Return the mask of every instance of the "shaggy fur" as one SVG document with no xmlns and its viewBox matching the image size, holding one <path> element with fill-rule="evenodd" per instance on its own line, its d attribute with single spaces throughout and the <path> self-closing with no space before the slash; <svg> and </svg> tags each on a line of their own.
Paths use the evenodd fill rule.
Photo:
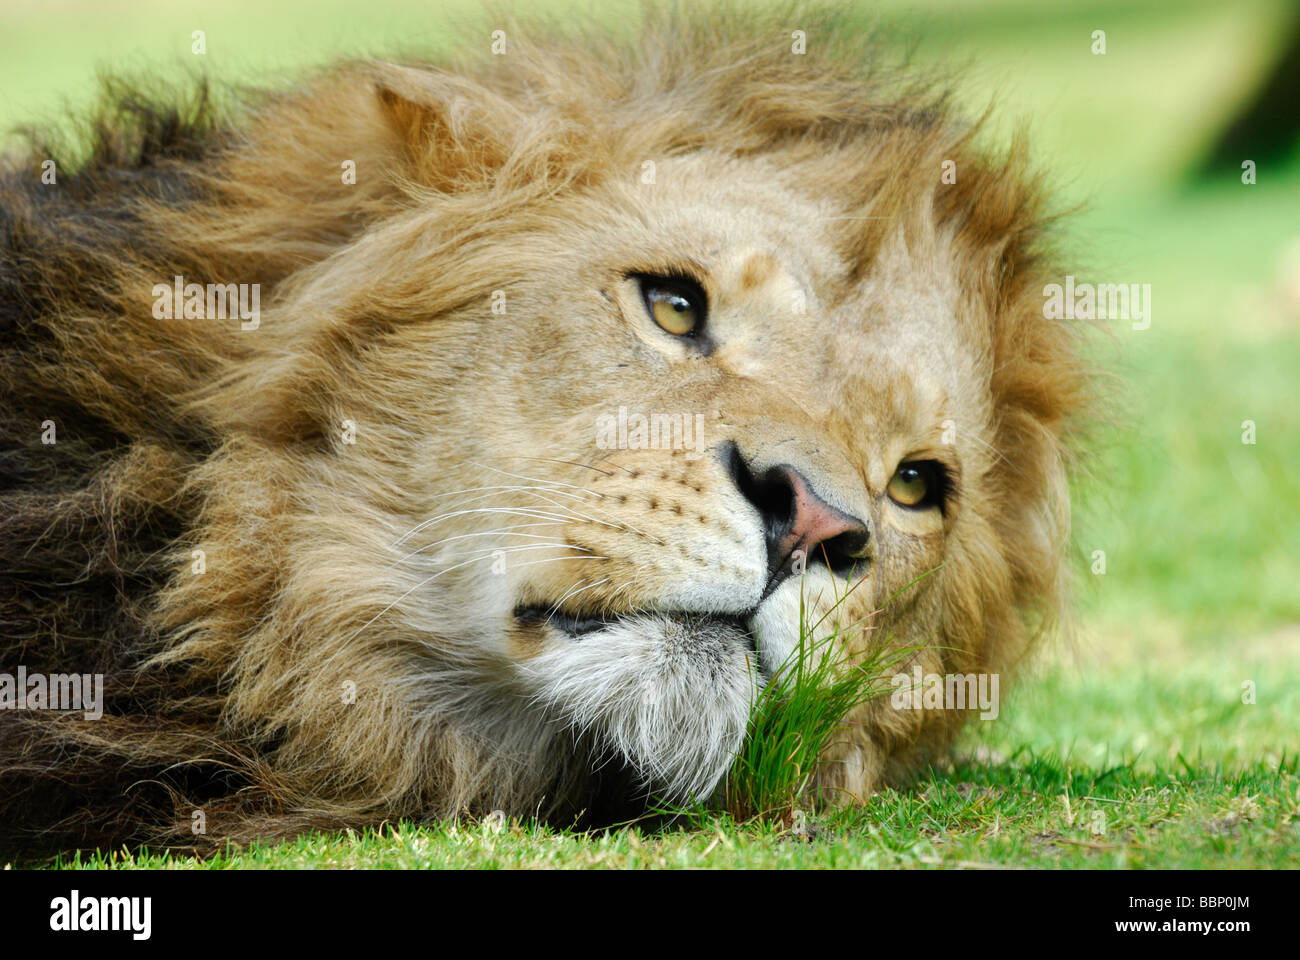
<svg viewBox="0 0 1300 960">
<path fill-rule="evenodd" d="M 105 716 L 0 712 L 0 847 L 40 850 L 141 841 L 197 843 L 471 811 L 606 820 L 652 787 L 707 791 L 740 741 L 751 684 L 743 633 L 659 612 L 752 616 L 768 672 L 793 645 L 801 589 L 813 611 L 827 609 L 831 572 L 815 565 L 759 603 L 765 574 L 761 525 L 722 453 L 735 448 L 754 472 L 794 463 L 827 501 L 871 526 L 868 579 L 833 618 L 847 627 L 883 605 L 871 631 L 852 632 L 854 652 L 885 642 L 925 647 L 914 659 L 928 672 L 1011 671 L 1061 604 L 1068 533 L 1067 454 L 1087 383 L 1070 328 L 1042 317 L 1044 214 L 1021 149 L 987 160 L 943 104 L 831 18 L 800 17 L 809 52 L 793 56 L 785 17 L 651 14 L 633 42 L 509 27 L 507 53 L 449 65 L 346 64 L 292 90 L 217 110 L 202 95 L 167 106 L 115 88 L 98 118 L 90 157 L 42 185 L 40 146 L 8 165 L 0 191 L 0 671 L 104 673 Z M 825 758 L 822 785 L 859 801 L 948 742 L 966 713 L 895 711 L 885 702 L 866 706 Z M 710 296 L 711 349 L 685 348 L 652 326 L 628 287 L 628 272 L 695 273 Z M 708 455 L 595 449 L 593 420 L 622 406 L 708 415 Z M 262 321 L 154 317 L 154 284 L 260 283 Z M 943 511 L 901 512 L 883 493 L 902 456 L 943 462 L 953 485 Z M 623 618 L 575 641 L 516 611 L 560 606 Z M 940 183 L 943 161 L 956 161 L 957 184 Z M 202 809 L 208 834 L 191 835 L 192 811 Z M 356 184 L 341 182 L 342 161 L 355 161 Z"/>
</svg>

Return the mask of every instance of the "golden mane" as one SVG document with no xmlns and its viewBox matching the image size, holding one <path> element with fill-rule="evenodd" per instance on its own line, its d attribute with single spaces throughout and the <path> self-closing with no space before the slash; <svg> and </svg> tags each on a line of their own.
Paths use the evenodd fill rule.
<svg viewBox="0 0 1300 960">
<path fill-rule="evenodd" d="M 355 635 L 406 582 L 357 583 L 364 559 L 333 549 L 367 523 L 384 530 L 381 505 L 401 498 L 401 405 L 365 372 L 372 349 L 404 342 L 415 322 L 452 318 L 530 269 L 511 242 L 547 220 L 550 201 L 635 172 L 647 157 L 767 157 L 846 213 L 833 239 L 844 259 L 864 270 L 881 246 L 887 223 L 912 236 L 923 220 L 950 223 L 968 291 L 992 315 L 992 389 L 999 463 L 984 508 L 997 542 L 975 569 L 949 571 L 945 631 L 970 638 L 945 664 L 1010 668 L 1063 602 L 1069 517 L 1065 469 L 1089 380 L 1070 328 L 1042 317 L 1041 288 L 1049 276 L 1042 191 L 1017 144 L 1005 157 L 984 157 L 944 99 L 832 14 L 799 14 L 808 53 L 791 56 L 789 16 L 651 11 L 635 36 L 507 25 L 508 54 L 474 56 L 446 65 L 347 62 L 284 92 L 255 94 L 219 108 L 203 92 L 155 99 L 115 84 L 95 120 L 89 157 L 42 184 L 40 145 L 9 161 L 0 179 L 0 670 L 103 672 L 107 693 L 103 719 L 0 711 L 0 848 L 40 850 L 144 841 L 188 845 L 479 809 L 506 796 L 555 817 L 592 809 L 605 784 L 581 774 L 543 783 L 494 755 L 490 744 L 443 722 L 412 745 L 384 697 L 342 708 L 302 687 L 344 676 L 381 685 L 408 665 L 413 651 Z M 178 276 L 199 284 L 259 283 L 263 315 L 257 336 L 241 335 L 237 323 L 155 317 L 153 288 Z M 342 419 L 390 423 L 392 459 L 370 462 L 366 502 L 331 496 L 321 456 Z M 909 731 L 878 715 L 888 774 L 899 776 L 953 734 L 949 718 Z M 482 356 L 436 324 L 422 335 L 450 390 Z M 957 185 L 936 190 L 937 169 L 950 159 L 961 173 Z M 307 482 L 318 496 L 310 512 L 290 492 Z M 412 269 L 415 261 L 441 263 L 439 283 Z M 205 810 L 208 836 L 190 834 L 192 810 Z M 355 164 L 355 185 L 340 182 L 342 161 Z M 41 441 L 50 421 L 58 441 Z"/>
</svg>

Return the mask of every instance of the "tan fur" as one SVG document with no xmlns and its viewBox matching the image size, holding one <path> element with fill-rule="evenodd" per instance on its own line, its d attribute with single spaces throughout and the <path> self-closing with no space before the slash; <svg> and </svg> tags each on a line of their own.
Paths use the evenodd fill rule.
<svg viewBox="0 0 1300 960">
<path fill-rule="evenodd" d="M 121 511 L 169 512 L 175 535 L 135 562 L 156 586 L 125 593 L 135 614 L 115 680 L 135 688 L 99 723 L 0 716 L 20 819 L 37 830 L 50 826 L 35 800 L 61 769 L 125 763 L 168 788 L 163 809 L 114 820 L 111 790 L 84 841 L 188 834 L 191 808 L 206 808 L 211 838 L 495 809 L 565 818 L 637 790 L 592 775 L 605 746 L 599 730 L 570 730 L 578 711 L 603 709 L 564 687 L 562 638 L 514 618 L 515 608 L 572 599 L 581 611 L 724 610 L 721 598 L 750 596 L 764 573 L 756 518 L 715 453 L 732 442 L 754 466 L 793 464 L 828 502 L 870 525 L 866 578 L 830 622 L 858 624 L 908 583 L 933 570 L 852 636 L 858 653 L 882 642 L 925 648 L 915 659 L 929 672 L 1011 672 L 1061 604 L 1069 524 L 1067 452 L 1086 381 L 1070 328 L 1042 317 L 1044 214 L 1020 146 L 990 160 L 937 98 L 906 84 L 833 19 L 811 22 L 807 56 L 792 55 L 781 18 L 652 15 L 636 41 L 546 38 L 526 25 L 511 27 L 509 53 L 448 67 L 360 63 L 320 77 L 200 137 L 200 156 L 154 156 L 154 167 L 185 181 L 179 202 L 147 189 L 131 204 L 133 245 L 56 247 L 47 274 L 58 293 L 13 321 L 11 360 L 3 368 L 18 420 L 58 407 L 63 435 L 94 432 L 72 493 L 12 484 L 5 509 L 39 493 L 42 518 L 62 516 L 95 488 Z M 896 711 L 886 700 L 863 709 L 824 760 L 821 784 L 858 801 L 948 743 L 966 713 Z M 693 352 L 650 322 L 627 273 L 695 272 L 709 296 L 711 353 Z M 256 331 L 225 320 L 155 320 L 150 289 L 177 272 L 196 282 L 261 283 L 263 316 Z M 596 419 L 619 409 L 705 415 L 705 452 L 597 449 Z M 888 478 L 901 459 L 939 459 L 956 480 L 949 510 L 909 514 L 886 497 Z M 786 580 L 759 619 L 776 646 L 788 642 L 800 587 L 816 615 L 832 598 L 830 574 L 813 564 L 802 582 Z M 62 640 L 38 630 L 10 656 L 81 668 L 50 653 Z M 11 192 L 4 201 L 12 221 L 34 232 L 49 214 Z M 98 520 L 117 540 L 138 538 L 149 522 Z M 183 767 L 225 773 L 219 786 L 172 781 Z M 35 290 L 23 253 L 10 247 L 10 272 Z M 738 676 L 724 637 L 720 685 Z M 357 184 L 340 183 L 341 161 L 356 161 Z M 940 183 L 943 161 L 956 161 L 957 184 Z M 700 737 L 733 736 L 725 723 Z"/>
</svg>

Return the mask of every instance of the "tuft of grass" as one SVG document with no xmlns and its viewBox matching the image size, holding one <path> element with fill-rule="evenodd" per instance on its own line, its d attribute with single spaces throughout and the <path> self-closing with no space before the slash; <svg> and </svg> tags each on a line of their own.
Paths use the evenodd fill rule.
<svg viewBox="0 0 1300 960">
<path fill-rule="evenodd" d="M 802 589 L 799 613 L 799 642 L 755 697 L 746 738 L 726 778 L 710 803 L 685 807 L 658 803 L 652 812 L 699 825 L 714 818 L 719 811 L 736 824 L 762 820 L 790 824 L 799 808 L 823 809 L 826 800 L 816 788 L 810 793 L 819 758 L 845 726 L 847 716 L 856 708 L 889 692 L 891 669 L 912 655 L 918 647 L 891 648 L 890 636 L 870 646 L 865 656 L 852 660 L 846 638 L 859 632 L 873 630 L 870 621 L 927 572 L 895 593 L 877 610 L 848 627 L 834 626 L 822 637 L 817 632 L 863 581 L 846 578 L 845 589 L 828 611 L 811 623 Z"/>
<path fill-rule="evenodd" d="M 825 637 L 817 638 L 815 633 L 829 612 L 810 625 L 805 600 L 800 596 L 799 643 L 755 699 L 748 734 L 721 790 L 721 807 L 736 823 L 775 815 L 787 821 L 802 801 L 820 809 L 825 799 L 816 792 L 805 800 L 820 756 L 844 727 L 845 719 L 854 708 L 877 698 L 888 690 L 887 671 L 910 651 L 888 652 L 888 643 L 876 644 L 860 662 L 849 662 L 844 641 L 847 632 L 836 626 Z M 832 613 L 852 591 L 851 587 L 836 602 Z"/>
</svg>

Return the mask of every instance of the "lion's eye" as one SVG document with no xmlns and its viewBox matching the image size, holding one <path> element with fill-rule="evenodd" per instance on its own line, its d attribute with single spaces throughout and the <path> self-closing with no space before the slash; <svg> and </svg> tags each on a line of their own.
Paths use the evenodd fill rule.
<svg viewBox="0 0 1300 960">
<path fill-rule="evenodd" d="M 888 485 L 888 495 L 897 503 L 906 507 L 917 508 L 939 504 L 942 480 L 938 466 L 930 461 L 917 461 L 900 464 Z"/>
<path fill-rule="evenodd" d="M 675 336 L 694 336 L 699 332 L 705 317 L 705 296 L 699 286 L 689 281 L 643 276 L 638 278 L 646 307 L 652 319 L 665 331 Z"/>
</svg>

